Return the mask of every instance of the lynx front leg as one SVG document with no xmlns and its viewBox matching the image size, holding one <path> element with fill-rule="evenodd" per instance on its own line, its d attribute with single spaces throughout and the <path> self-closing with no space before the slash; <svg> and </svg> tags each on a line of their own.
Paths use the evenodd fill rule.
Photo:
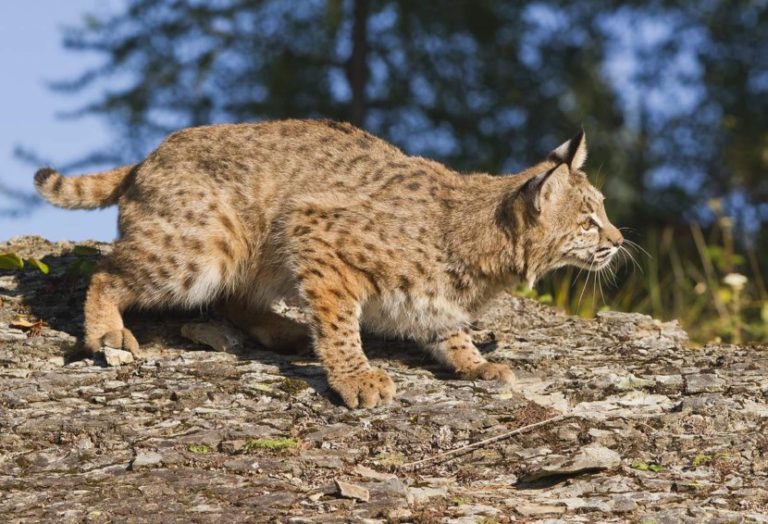
<svg viewBox="0 0 768 524">
<path fill-rule="evenodd" d="M 369 408 L 390 402 L 395 392 L 395 385 L 385 371 L 372 367 L 362 350 L 359 319 L 361 310 L 357 294 L 350 289 L 354 287 L 354 282 L 335 278 L 324 278 L 320 270 L 315 269 L 304 273 L 300 271 L 299 278 L 302 283 L 303 292 L 313 316 L 312 329 L 314 349 L 326 370 L 330 386 L 339 394 L 346 405 L 351 408 L 361 407 Z M 341 274 L 342 269 L 337 268 Z"/>
<path fill-rule="evenodd" d="M 471 338 L 469 329 L 465 328 L 453 332 L 447 333 L 426 344 L 426 348 L 434 355 L 437 360 L 463 377 L 470 378 L 477 378 L 487 380 L 497 380 L 504 383 L 512 383 L 515 377 L 511 369 L 505 364 L 492 363 L 487 361 L 475 346 Z"/>
</svg>

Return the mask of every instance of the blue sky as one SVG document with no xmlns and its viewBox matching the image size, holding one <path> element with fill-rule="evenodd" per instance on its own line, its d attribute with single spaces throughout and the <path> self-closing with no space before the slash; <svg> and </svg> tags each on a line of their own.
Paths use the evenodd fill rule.
<svg viewBox="0 0 768 524">
<path fill-rule="evenodd" d="M 32 176 L 36 168 L 14 157 L 14 148 L 22 146 L 44 155 L 54 165 L 76 159 L 108 142 L 111 136 L 106 124 L 94 118 L 67 120 L 57 118 L 57 113 L 73 109 L 92 98 L 92 92 L 80 92 L 77 96 L 54 93 L 45 85 L 48 81 L 72 78 L 88 66 L 98 62 L 98 57 L 66 51 L 62 45 L 62 27 L 76 25 L 86 12 L 97 12 L 115 5 L 117 0 L 32 0 L 0 2 L 0 70 L 4 73 L 0 88 L 0 182 L 17 189 L 32 191 Z M 116 208 L 99 211 L 73 211 L 57 209 L 47 205 L 17 220 L 0 216 L 0 241 L 19 235 L 37 234 L 53 240 L 113 239 L 116 235 Z M 9 204 L 0 195 L 0 210 Z"/>
</svg>

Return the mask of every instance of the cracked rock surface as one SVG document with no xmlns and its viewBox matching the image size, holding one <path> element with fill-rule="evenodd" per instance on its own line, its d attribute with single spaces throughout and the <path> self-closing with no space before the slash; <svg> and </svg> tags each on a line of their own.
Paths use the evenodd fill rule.
<svg viewBox="0 0 768 524">
<path fill-rule="evenodd" d="M 142 345 L 143 357 L 132 362 L 118 354 L 110 367 L 103 358 L 84 357 L 77 348 L 87 278 L 75 271 L 82 261 L 71 243 L 49 243 L 33 236 L 0 243 L 0 251 L 41 258 L 52 270 L 47 276 L 34 269 L 0 272 L 0 514 L 5 522 L 464 522 L 768 522 L 768 350 L 763 346 L 711 346 L 690 350 L 685 333 L 673 322 L 663 323 L 642 315 L 608 312 L 591 321 L 570 317 L 531 301 L 504 296 L 488 310 L 478 327 L 495 333 L 495 341 L 483 346 L 493 360 L 510 362 L 520 380 L 511 388 L 455 379 L 407 341 L 365 339 L 367 355 L 394 378 L 399 391 L 392 405 L 367 411 L 345 409 L 328 389 L 317 361 L 309 354 L 283 355 L 262 350 L 253 342 L 225 332 L 217 340 L 238 342 L 227 351 L 216 350 L 181 336 L 183 325 L 208 321 L 202 313 L 131 313 L 125 320 Z M 565 416 L 516 435 L 414 468 L 408 464 L 559 415 Z M 108 244 L 90 244 L 106 253 Z"/>
</svg>

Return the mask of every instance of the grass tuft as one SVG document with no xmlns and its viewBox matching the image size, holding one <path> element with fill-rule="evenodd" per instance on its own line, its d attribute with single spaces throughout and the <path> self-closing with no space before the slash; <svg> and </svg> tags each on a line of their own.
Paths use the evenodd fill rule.
<svg viewBox="0 0 768 524">
<path fill-rule="evenodd" d="M 695 344 L 727 342 L 738 344 L 750 341 L 768 342 L 768 301 L 762 267 L 755 249 L 744 248 L 740 250 L 734 239 L 734 222 L 728 217 L 718 214 L 715 223 L 705 230 L 695 221 L 686 227 L 669 226 L 644 232 L 639 244 L 633 243 L 630 232 L 625 232 L 626 250 L 617 255 L 618 263 L 611 271 L 592 273 L 574 268 L 558 270 L 543 279 L 536 291 L 519 290 L 518 294 L 550 303 L 570 314 L 590 318 L 605 309 L 643 313 L 665 320 L 678 319 Z"/>
</svg>

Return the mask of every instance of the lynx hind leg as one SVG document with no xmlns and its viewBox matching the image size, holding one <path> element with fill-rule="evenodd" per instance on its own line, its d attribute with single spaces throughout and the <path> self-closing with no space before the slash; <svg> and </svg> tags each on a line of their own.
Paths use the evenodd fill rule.
<svg viewBox="0 0 768 524">
<path fill-rule="evenodd" d="M 244 301 L 232 298 L 226 301 L 220 308 L 221 312 L 233 323 L 251 336 L 262 345 L 272 350 L 280 352 L 298 352 L 308 347 L 311 340 L 308 326 L 299 323 L 276 313 L 266 308 L 257 308 L 247 305 Z"/>
<path fill-rule="evenodd" d="M 118 241 L 114 251 L 93 275 L 86 299 L 85 310 L 85 348 L 94 353 L 106 347 L 126 350 L 139 357 L 139 344 L 123 323 L 122 312 L 133 306 L 143 307 L 164 306 L 193 306 L 202 305 L 216 298 L 226 284 L 225 275 L 219 265 L 200 256 L 184 255 L 177 251 L 164 261 L 146 244 Z"/>
<path fill-rule="evenodd" d="M 138 356 L 139 350 L 139 345 L 132 333 L 123 326 L 122 312 L 135 298 L 130 290 L 119 276 L 100 269 L 93 276 L 87 294 L 85 306 L 85 333 L 84 347 L 93 354 L 106 347 L 128 351 Z"/>
<path fill-rule="evenodd" d="M 149 225 L 144 228 L 128 228 L 126 236 L 116 243 L 112 254 L 102 262 L 92 279 L 86 299 L 85 316 L 85 347 L 93 353 L 105 346 L 126 350 L 138 355 L 139 346 L 135 338 L 123 324 L 122 313 L 131 306 L 148 307 L 200 306 L 214 301 L 234 281 L 239 261 L 237 255 L 243 251 L 239 243 L 217 232 L 188 227 L 183 235 L 175 236 L 170 233 L 153 234 L 152 231 L 163 231 L 163 224 L 154 222 L 151 217 L 145 220 Z"/>
<path fill-rule="evenodd" d="M 139 347 L 135 339 L 123 325 L 122 312 L 132 306 L 147 307 L 197 307 L 213 302 L 225 291 L 234 285 L 241 264 L 247 255 L 247 232 L 235 213 L 208 190 L 190 183 L 183 187 L 168 185 L 155 192 L 136 186 L 120 202 L 119 228 L 122 238 L 115 243 L 113 251 L 102 263 L 93 278 L 86 302 L 86 348 L 96 352 L 104 345 L 119 344 L 121 348 L 137 352 Z M 169 212 L 168 198 L 180 201 L 178 212 Z M 174 180 L 172 176 L 164 178 L 155 170 L 152 179 Z"/>
<path fill-rule="evenodd" d="M 488 362 L 473 343 L 469 329 L 464 328 L 448 333 L 426 344 L 426 348 L 433 354 L 438 361 L 464 378 L 490 380 L 496 380 L 502 383 L 509 384 L 514 382 L 515 376 L 511 369 L 505 364 Z"/>
</svg>

